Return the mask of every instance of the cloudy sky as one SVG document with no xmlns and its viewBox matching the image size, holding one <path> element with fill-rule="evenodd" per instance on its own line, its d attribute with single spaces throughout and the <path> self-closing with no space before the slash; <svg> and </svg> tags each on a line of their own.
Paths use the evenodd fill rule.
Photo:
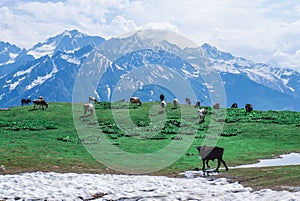
<svg viewBox="0 0 300 201">
<path fill-rule="evenodd" d="M 241 56 L 254 61 L 278 64 L 284 67 L 291 67 L 300 71 L 300 0 L 224 0 L 220 1 L 200 0 L 75 0 L 0 0 L 0 41 L 9 42 L 23 48 L 28 48 L 66 30 L 76 29 L 90 35 L 96 35 L 108 38 L 130 31 L 149 28 L 173 31 L 185 36 L 200 45 L 206 42 L 223 51 L 229 52 L 236 56 Z"/>
</svg>

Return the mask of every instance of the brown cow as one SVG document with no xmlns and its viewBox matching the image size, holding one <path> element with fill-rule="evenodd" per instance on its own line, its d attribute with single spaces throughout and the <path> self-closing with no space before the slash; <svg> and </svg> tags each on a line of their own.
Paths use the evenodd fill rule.
<svg viewBox="0 0 300 201">
<path fill-rule="evenodd" d="M 137 97 L 131 97 L 130 100 L 130 105 L 136 104 L 141 105 L 142 105 L 142 104 L 141 100 Z"/>
<path fill-rule="evenodd" d="M 220 104 L 219 103 L 215 103 L 213 106 L 213 109 L 219 109 L 220 108 Z"/>
<path fill-rule="evenodd" d="M 186 104 L 191 105 L 191 101 L 190 98 L 186 98 Z"/>
<path fill-rule="evenodd" d="M 44 105 L 47 109 L 48 107 L 48 103 L 43 99 L 39 99 L 41 98 L 33 100 L 34 108 L 32 109 L 36 109 L 36 106 L 39 105 L 41 109 L 44 109 Z"/>
</svg>

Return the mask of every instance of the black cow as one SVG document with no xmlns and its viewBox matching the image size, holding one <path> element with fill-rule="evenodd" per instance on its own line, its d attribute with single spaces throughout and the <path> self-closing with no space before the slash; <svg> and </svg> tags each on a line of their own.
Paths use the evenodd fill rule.
<svg viewBox="0 0 300 201">
<path fill-rule="evenodd" d="M 225 162 L 222 157 L 223 157 L 224 149 L 224 148 L 219 147 L 215 147 L 209 146 L 203 145 L 205 146 L 198 146 L 197 149 L 200 156 L 202 160 L 203 164 L 202 170 L 204 171 L 205 169 L 205 160 L 207 165 L 208 165 L 208 160 L 213 160 L 217 159 L 218 160 L 218 164 L 216 169 L 214 171 L 218 172 L 218 170 L 220 166 L 221 162 L 222 162 L 226 169 L 227 172 L 228 170 L 228 168 Z"/>
<path fill-rule="evenodd" d="M 253 106 L 250 104 L 246 104 L 245 106 L 246 112 L 251 112 L 253 110 Z"/>
<path fill-rule="evenodd" d="M 161 94 L 160 96 L 160 100 L 161 102 L 164 101 L 165 97 L 164 94 Z"/>
<path fill-rule="evenodd" d="M 31 99 L 25 98 L 27 99 L 22 98 L 24 99 L 21 99 L 21 102 L 22 106 L 26 105 L 30 105 L 29 104 L 31 101 Z"/>
<path fill-rule="evenodd" d="M 238 108 L 238 107 L 237 103 L 233 103 L 231 106 L 231 108 Z"/>
</svg>

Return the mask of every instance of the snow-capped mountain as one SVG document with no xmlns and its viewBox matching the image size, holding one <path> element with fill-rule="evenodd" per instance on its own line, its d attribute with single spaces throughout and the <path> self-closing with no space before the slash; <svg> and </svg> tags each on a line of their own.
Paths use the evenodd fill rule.
<svg viewBox="0 0 300 201">
<path fill-rule="evenodd" d="M 7 42 L 1 42 L 0 40 L 0 77 L 13 71 L 20 65 L 21 65 L 27 62 L 34 59 L 31 55 L 28 55 L 26 50 L 18 47 Z"/>
<path fill-rule="evenodd" d="M 16 46 L 11 44 L 7 42 L 4 42 L 0 41 L 0 64 L 1 66 L 5 64 L 13 63 L 14 62 L 16 57 L 19 55 L 22 50 Z"/>
<path fill-rule="evenodd" d="M 295 110 L 300 111 L 300 73 L 291 69 L 284 69 L 279 67 L 255 62 L 223 52 L 208 44 L 196 47 L 178 46 L 171 41 L 155 39 L 138 33 L 122 38 L 113 38 L 106 41 L 102 38 L 97 36 L 89 36 L 74 30 L 64 32 L 32 47 L 28 51 L 4 42 L 0 42 L 0 84 L 2 88 L 0 92 L 0 107 L 7 107 L 19 105 L 21 98 L 29 98 L 34 99 L 42 95 L 50 102 L 60 101 L 65 102 L 71 102 L 74 91 L 76 75 L 82 75 L 84 79 L 92 85 L 96 83 L 95 89 L 91 89 L 86 95 L 92 95 L 103 101 L 113 101 L 126 98 L 131 95 L 137 95 L 144 101 L 158 101 L 159 94 L 164 93 L 168 102 L 181 96 L 181 103 L 186 95 L 186 87 L 191 87 L 195 96 L 191 101 L 203 100 L 203 105 L 209 105 L 213 104 L 212 96 L 216 93 L 214 87 L 215 80 L 209 80 L 213 70 L 218 73 L 225 91 L 226 105 L 220 105 L 227 108 L 235 101 L 241 108 L 246 103 L 253 103 L 254 109 L 269 110 Z M 100 77 L 99 72 L 103 66 L 106 69 Z M 87 101 L 87 97 L 83 96 L 78 101 Z M 85 70 L 83 70 L 91 61 L 95 62 Z"/>
<path fill-rule="evenodd" d="M 68 53 L 76 51 L 87 45 L 92 44 L 96 45 L 97 46 L 103 42 L 104 40 L 103 38 L 95 36 L 89 36 L 85 34 L 81 33 L 76 30 L 71 30 L 73 31 L 65 31 L 62 33 L 54 37 L 52 37 L 46 40 L 46 42 L 39 43 L 35 45 L 31 48 L 29 50 L 29 54 L 33 55 L 35 58 L 39 58 L 46 55 L 51 56 L 55 53 L 59 51 Z"/>
</svg>

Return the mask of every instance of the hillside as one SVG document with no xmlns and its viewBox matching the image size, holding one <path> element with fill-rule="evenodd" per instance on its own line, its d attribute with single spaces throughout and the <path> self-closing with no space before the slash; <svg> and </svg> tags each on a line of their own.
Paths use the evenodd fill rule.
<svg viewBox="0 0 300 201">
<path fill-rule="evenodd" d="M 0 111 L 0 164 L 5 166 L 7 173 L 13 173 L 33 171 L 77 172 L 104 173 L 116 173 L 122 170 L 118 164 L 129 165 L 121 158 L 131 153 L 139 155 L 155 153 L 170 146 L 173 151 L 175 145 L 182 153 L 170 151 L 169 156 L 161 155 L 164 160 L 171 163 L 164 168 L 148 174 L 176 176 L 184 170 L 192 170 L 196 168 L 201 168 L 201 162 L 198 157 L 196 147 L 204 143 L 212 143 L 225 149 L 224 159 L 229 167 L 244 164 L 255 163 L 256 159 L 267 158 L 272 158 L 284 153 L 295 152 L 300 152 L 299 143 L 300 113 L 288 111 L 263 111 L 255 110 L 248 114 L 242 109 L 214 110 L 207 108 L 209 112 L 204 123 L 198 125 L 195 108 L 180 104 L 180 109 L 172 109 L 172 105 L 168 104 L 166 114 L 160 114 L 160 109 L 156 103 L 145 103 L 141 106 L 130 106 L 128 102 L 103 103 L 96 105 L 97 120 L 92 116 L 84 117 L 82 105 L 66 103 L 55 102 L 57 103 L 49 103 L 49 108 L 42 110 L 32 110 L 33 106 L 13 107 L 8 111 Z M 251 186 L 257 189 L 266 187 L 276 189 L 281 189 L 285 186 L 299 186 L 300 179 L 298 174 L 300 166 L 238 169 L 231 169 L 227 172 L 221 169 L 220 176 L 240 181 L 245 185 Z M 116 170 L 111 169 L 97 162 L 94 157 L 107 164 L 105 156 L 109 156 L 111 160 L 118 159 L 117 167 L 110 163 Z M 90 156 L 103 150 L 103 145 L 118 152 L 105 152 L 98 156 Z M 177 160 L 173 162 L 168 159 L 175 158 L 180 154 Z M 210 162 L 211 166 L 215 167 L 216 163 Z M 146 160 L 141 162 L 144 165 L 148 164 Z M 150 166 L 155 169 L 157 163 Z M 189 145 L 187 140 L 191 140 Z"/>
</svg>

